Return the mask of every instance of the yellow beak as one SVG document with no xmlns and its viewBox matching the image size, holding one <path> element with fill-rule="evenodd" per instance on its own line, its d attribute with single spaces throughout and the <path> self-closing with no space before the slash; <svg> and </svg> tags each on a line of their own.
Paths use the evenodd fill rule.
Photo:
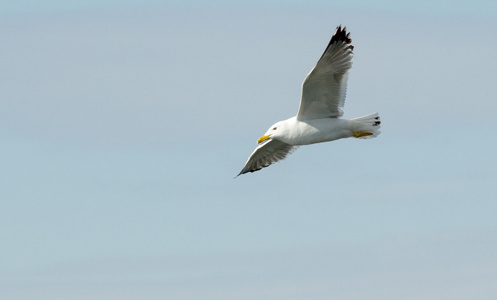
<svg viewBox="0 0 497 300">
<path fill-rule="evenodd" d="M 263 135 L 262 137 L 258 139 L 257 143 L 259 144 L 266 140 L 270 138 L 270 136 L 268 135 Z"/>
</svg>

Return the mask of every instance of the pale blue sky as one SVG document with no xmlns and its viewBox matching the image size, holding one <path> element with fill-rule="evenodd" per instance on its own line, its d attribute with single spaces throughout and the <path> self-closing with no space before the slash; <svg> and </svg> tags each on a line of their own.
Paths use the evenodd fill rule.
<svg viewBox="0 0 497 300">
<path fill-rule="evenodd" d="M 497 3 L 485 0 L 461 1 L 444 0 L 424 1 L 407 1 L 385 0 L 379 1 L 357 0 L 337 1 L 315 0 L 304 1 L 298 0 L 273 0 L 265 1 L 261 0 L 247 1 L 207 0 L 113 0 L 89 0 L 85 1 L 69 0 L 5 0 L 0 3 L 0 14 L 48 13 L 105 9 L 151 7 L 166 5 L 189 7 L 265 7 L 288 8 L 292 7 L 307 8 L 350 9 L 361 11 L 383 11 L 393 13 L 406 13 L 439 15 L 461 15 L 484 16 L 488 17 L 497 15 Z"/>
<path fill-rule="evenodd" d="M 301 3 L 209 4 L 191 1 L 187 5 L 154 1 L 145 2 L 87 1 L 84 7 L 72 1 L 2 1 L 0 24 L 0 158 L 0 299 L 458 299 L 494 299 L 497 295 L 497 200 L 496 117 L 497 24 L 495 3 L 437 1 L 421 4 L 393 2 Z M 300 148 L 283 162 L 256 173 L 235 178 L 260 137 L 272 123 L 296 114 L 302 80 L 318 59 L 338 23 L 348 26 L 355 46 L 355 62 L 351 71 L 344 117 L 351 118 L 378 111 L 382 117 L 382 134 L 375 140 L 343 140 Z"/>
</svg>

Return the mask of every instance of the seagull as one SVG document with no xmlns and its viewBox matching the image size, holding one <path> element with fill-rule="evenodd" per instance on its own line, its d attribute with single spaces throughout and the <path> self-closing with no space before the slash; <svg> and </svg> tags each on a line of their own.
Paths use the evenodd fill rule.
<svg viewBox="0 0 497 300">
<path fill-rule="evenodd" d="M 302 95 L 299 109 L 297 115 L 288 119 L 273 124 L 261 138 L 257 140 L 258 145 L 248 159 L 245 165 L 237 177 L 243 174 L 257 171 L 285 158 L 300 146 L 337 140 L 350 137 L 362 139 L 373 138 L 380 134 L 380 118 L 378 113 L 373 113 L 362 117 L 351 119 L 341 119 L 345 100 L 348 72 L 352 68 L 353 48 L 346 27 L 337 26 L 337 28 L 323 54 L 316 65 L 306 77 L 302 85 Z"/>
</svg>

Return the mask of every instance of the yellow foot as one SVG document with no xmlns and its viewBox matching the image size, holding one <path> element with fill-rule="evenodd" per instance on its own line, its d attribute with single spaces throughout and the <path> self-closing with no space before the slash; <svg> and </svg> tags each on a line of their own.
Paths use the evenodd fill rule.
<svg viewBox="0 0 497 300">
<path fill-rule="evenodd" d="M 356 138 L 357 138 L 373 135 L 373 133 L 369 132 L 353 132 L 353 136 Z"/>
</svg>

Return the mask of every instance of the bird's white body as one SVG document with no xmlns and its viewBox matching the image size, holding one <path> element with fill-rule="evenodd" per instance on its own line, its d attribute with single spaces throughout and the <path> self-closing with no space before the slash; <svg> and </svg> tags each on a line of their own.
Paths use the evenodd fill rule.
<svg viewBox="0 0 497 300">
<path fill-rule="evenodd" d="M 296 116 L 276 123 L 266 132 L 265 136 L 270 136 L 292 146 L 298 146 L 333 141 L 338 139 L 351 137 L 370 138 L 374 137 L 380 133 L 377 126 L 379 123 L 379 115 L 376 113 L 362 117 L 353 119 L 327 118 L 313 119 L 300 121 Z M 361 132 L 368 132 L 368 135 L 357 135 Z M 272 128 L 278 128 L 277 131 Z"/>
<path fill-rule="evenodd" d="M 277 135 L 281 141 L 294 146 L 298 146 L 330 141 L 353 136 L 353 132 L 358 126 L 352 121 L 344 119 L 329 118 L 325 118 L 299 121 L 295 116 L 286 120 L 279 122 L 279 128 L 282 135 Z M 285 128 L 292 128 L 292 130 L 285 131 Z"/>
</svg>

